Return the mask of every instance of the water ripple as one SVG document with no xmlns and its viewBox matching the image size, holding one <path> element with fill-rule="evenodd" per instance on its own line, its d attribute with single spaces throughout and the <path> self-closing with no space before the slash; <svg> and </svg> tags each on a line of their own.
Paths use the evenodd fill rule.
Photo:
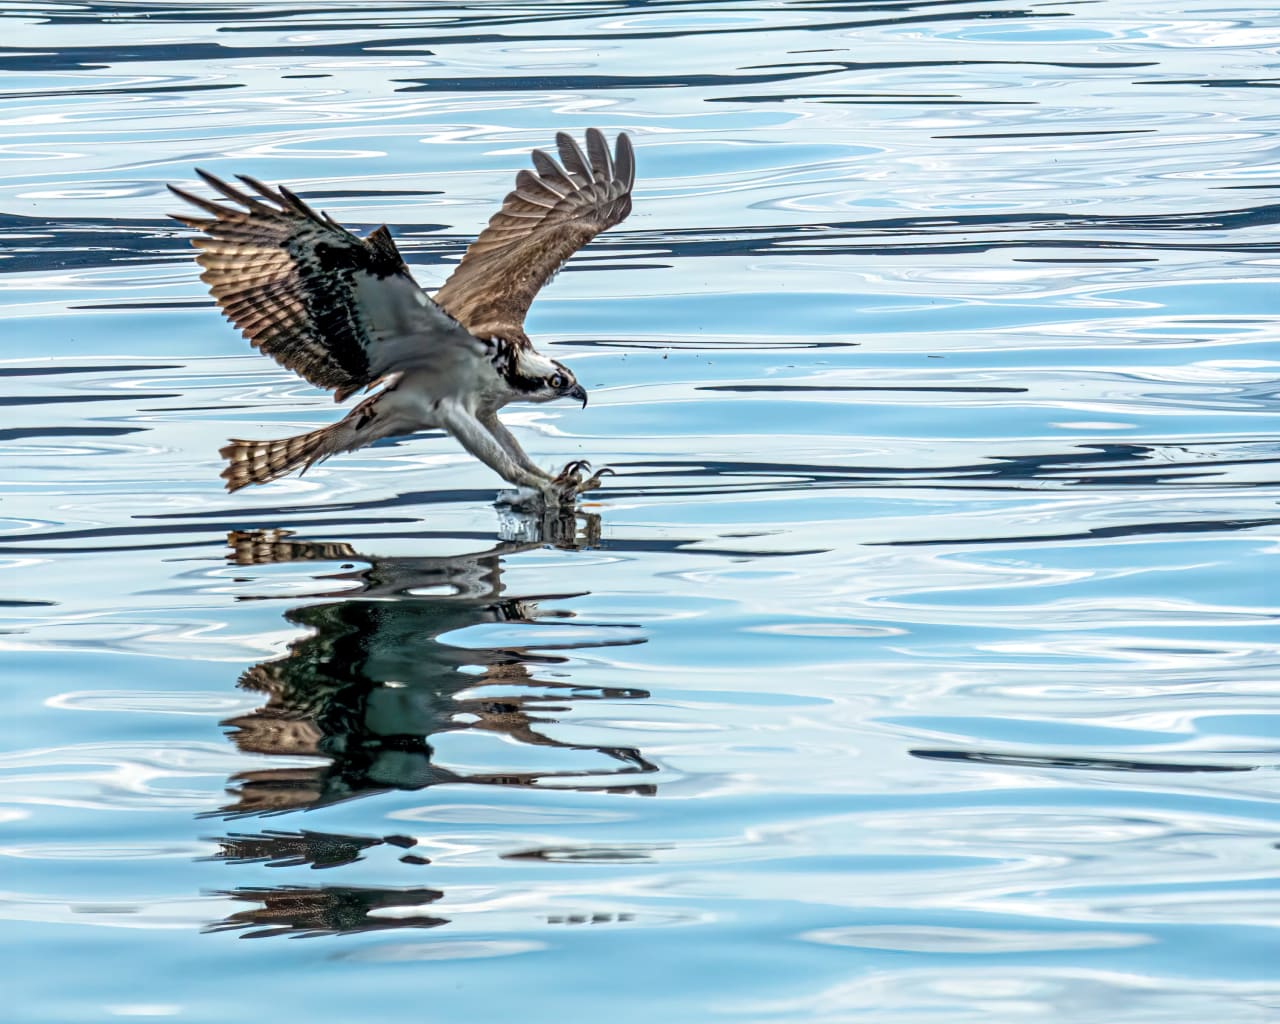
<svg viewBox="0 0 1280 1024">
<path fill-rule="evenodd" d="M 1273 1021 L 1280 1007 L 1274 971 L 1278 606 L 1267 569 L 1277 553 L 1275 116 L 1271 12 L 1130 0 L 1101 4 L 959 0 L 785 0 L 772 4 L 599 0 L 554 4 L 91 3 L 0 11 L 12 33 L 0 51 L 1 478 L 0 621 L 13 740 L 0 756 L 14 1010 L 24 1019 L 251 1018 L 276 1003 L 317 1022 L 412 1014 L 427 1000 L 441 1018 L 796 1021 Z M 639 168 L 634 214 L 572 261 L 531 311 L 529 334 L 591 388 L 589 409 L 511 408 L 511 428 L 541 465 L 588 457 L 618 471 L 575 519 L 549 523 L 493 506 L 496 479 L 439 432 L 399 439 L 232 497 L 219 488 L 217 448 L 229 436 L 282 436 L 332 421 L 333 403 L 250 349 L 214 312 L 164 190 L 202 168 L 284 182 L 361 232 L 387 222 L 424 286 L 440 285 L 535 146 L 590 125 L 633 135 Z"/>
</svg>

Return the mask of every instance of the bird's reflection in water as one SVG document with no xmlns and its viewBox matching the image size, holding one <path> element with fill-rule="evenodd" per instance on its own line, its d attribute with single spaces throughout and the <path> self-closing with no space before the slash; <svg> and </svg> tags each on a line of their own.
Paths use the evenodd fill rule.
<svg viewBox="0 0 1280 1024">
<path fill-rule="evenodd" d="M 608 626 L 597 639 L 545 646 L 458 647 L 440 638 L 466 627 L 499 623 L 530 623 L 573 617 L 572 611 L 543 611 L 539 602 L 584 596 L 579 594 L 508 595 L 502 581 L 504 557 L 550 543 L 562 548 L 589 545 L 598 538 L 598 518 L 579 514 L 586 524 L 580 533 L 573 519 L 517 529 L 524 539 L 489 544 L 476 553 L 402 558 L 360 554 L 348 543 L 305 541 L 280 530 L 231 533 L 229 560 L 242 567 L 303 562 L 365 563 L 319 577 L 327 590 L 309 596 L 334 599 L 287 610 L 285 620 L 310 632 L 290 645 L 287 655 L 252 666 L 239 679 L 240 688 L 263 696 L 260 708 L 223 722 L 240 751 L 260 755 L 323 757 L 324 764 L 251 770 L 231 777 L 232 800 L 214 815 L 234 817 L 312 809 L 378 792 L 421 789 L 443 783 L 522 787 L 549 786 L 595 792 L 653 794 L 656 786 L 638 778 L 658 770 L 635 748 L 568 743 L 546 732 L 559 716 L 581 701 L 646 699 L 647 690 L 579 686 L 543 673 L 570 660 L 561 651 L 644 642 L 627 627 Z M 257 905 L 235 913 L 209 930 L 255 928 L 245 935 L 331 934 L 387 927 L 427 927 L 445 922 L 432 915 L 371 916 L 374 911 L 418 906 L 441 897 L 436 890 L 293 886 L 242 888 L 217 894 Z M 410 836 L 356 837 L 304 830 L 273 829 L 220 836 L 215 861 L 283 866 L 337 867 L 359 859 L 373 846 L 412 849 Z M 576 764 L 588 755 L 596 764 L 561 769 L 464 772 L 438 763 L 432 738 L 465 730 L 492 732 L 521 744 L 562 751 Z M 427 863 L 406 851 L 399 859 L 407 863 Z"/>
<path fill-rule="evenodd" d="M 421 913 L 417 909 L 435 902 L 444 896 L 440 890 L 421 888 L 402 889 L 352 886 L 351 887 L 245 887 L 218 895 L 257 905 L 234 913 L 204 930 L 213 932 L 252 928 L 241 936 L 251 938 L 287 935 L 299 937 L 344 934 L 411 927 L 425 928 L 448 924 L 448 919 Z M 375 913 L 396 908 L 415 908 L 407 916 L 379 917 Z"/>
</svg>

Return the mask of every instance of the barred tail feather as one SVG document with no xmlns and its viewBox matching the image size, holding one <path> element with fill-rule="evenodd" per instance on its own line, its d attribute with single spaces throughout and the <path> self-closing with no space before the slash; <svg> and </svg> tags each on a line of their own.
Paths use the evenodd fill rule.
<svg viewBox="0 0 1280 1024">
<path fill-rule="evenodd" d="M 228 491 L 233 492 L 250 484 L 264 484 L 300 469 L 304 471 L 315 463 L 335 454 L 357 450 L 383 437 L 412 430 L 416 421 L 404 414 L 396 387 L 400 375 L 394 375 L 386 386 L 360 403 L 339 422 L 311 432 L 283 439 L 260 441 L 234 439 L 219 451 L 228 464 L 221 473 Z"/>
<path fill-rule="evenodd" d="M 298 469 L 304 470 L 317 461 L 344 449 L 345 445 L 335 444 L 335 434 L 345 424 L 339 423 L 309 433 L 282 439 L 262 441 L 233 439 L 219 453 L 228 463 L 220 475 L 226 482 L 227 491 L 233 492 L 250 484 L 263 484 L 289 474 Z"/>
</svg>

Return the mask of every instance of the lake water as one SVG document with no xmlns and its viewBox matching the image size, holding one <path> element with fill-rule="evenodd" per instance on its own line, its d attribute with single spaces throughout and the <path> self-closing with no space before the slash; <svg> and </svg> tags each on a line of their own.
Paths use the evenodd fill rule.
<svg viewBox="0 0 1280 1024">
<path fill-rule="evenodd" d="M 1268 1022 L 1280 1020 L 1280 618 L 1277 422 L 1280 313 L 1280 19 L 1271 3 L 1224 0 L 781 0 L 765 3 L 568 0 L 526 4 L 24 3 L 0 11 L 0 254 L 4 751 L 0 753 L 5 1001 L 14 1024 L 164 1017 L 185 1021 L 670 1022 Z M 617 469 L 569 532 L 547 535 L 493 503 L 502 483 L 445 436 L 420 436 L 334 459 L 304 476 L 226 496 L 215 451 L 230 436 L 282 436 L 332 421 L 330 400 L 253 351 L 211 306 L 164 184 L 194 182 L 193 166 L 284 182 L 361 231 L 387 222 L 424 286 L 438 286 L 536 147 L 590 126 L 633 134 L 639 169 L 634 215 L 576 259 L 534 305 L 529 332 L 592 390 L 591 406 L 510 407 L 508 422 L 543 465 L 583 456 Z"/>
</svg>

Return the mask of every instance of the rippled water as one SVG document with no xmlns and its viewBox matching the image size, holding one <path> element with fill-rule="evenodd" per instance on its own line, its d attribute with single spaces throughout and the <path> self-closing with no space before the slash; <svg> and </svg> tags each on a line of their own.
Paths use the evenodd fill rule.
<svg viewBox="0 0 1280 1024">
<path fill-rule="evenodd" d="M 3 337 L 5 751 L 0 756 L 6 988 L 16 1024 L 168 1015 L 184 1021 L 547 1020 L 1270 1022 L 1280 1019 L 1277 631 L 1277 320 L 1279 22 L 1271 5 L 1141 0 L 782 0 L 776 3 L 569 1 L 516 4 L 30 3 L 0 11 L 0 309 Z M 193 181 L 193 166 L 286 182 L 362 230 L 388 222 L 423 284 L 438 286 L 536 145 L 591 125 L 634 135 L 640 167 L 634 215 L 570 265 L 533 308 L 530 332 L 593 389 L 591 408 L 512 407 L 515 430 L 544 465 L 584 455 L 619 470 L 569 535 L 546 538 L 491 504 L 500 483 L 447 438 L 423 436 L 333 460 L 302 478 L 225 496 L 215 451 L 227 436 L 281 436 L 334 418 L 329 399 L 249 350 L 206 299 L 164 183 Z"/>
</svg>

